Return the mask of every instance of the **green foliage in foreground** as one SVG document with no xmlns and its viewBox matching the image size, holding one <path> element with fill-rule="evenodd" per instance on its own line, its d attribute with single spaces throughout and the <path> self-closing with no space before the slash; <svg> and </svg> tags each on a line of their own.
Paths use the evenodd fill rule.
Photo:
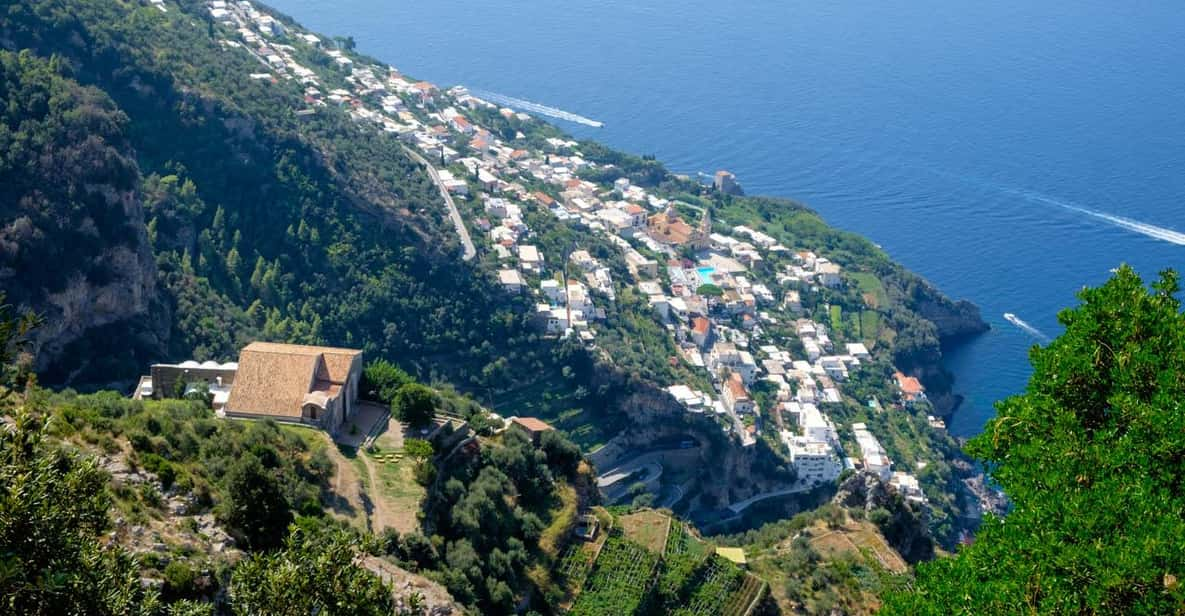
<svg viewBox="0 0 1185 616">
<path fill-rule="evenodd" d="M 29 615 L 59 613 L 98 614 L 151 614 L 160 606 L 156 595 L 141 589 L 137 565 L 128 553 L 118 548 L 103 548 L 96 538 L 106 527 L 110 501 L 105 492 L 106 476 L 92 460 L 68 453 L 46 441 L 46 421 L 19 407 L 10 428 L 0 432 L 0 547 L 0 612 Z"/>
<path fill-rule="evenodd" d="M 1030 357 L 1035 370 L 1025 393 L 998 403 L 998 415 L 967 448 L 984 462 L 1015 503 L 1006 519 L 987 519 L 975 543 L 954 557 L 919 566 L 917 583 L 907 591 L 889 595 L 882 614 L 1185 614 L 1185 500 L 1185 319 L 1178 298 L 1178 275 L 1166 271 L 1150 291 L 1130 268 L 1124 267 L 1106 285 L 1080 292 L 1082 305 L 1058 315 L 1066 332 L 1046 348 L 1034 348 Z"/>
<path fill-rule="evenodd" d="M 254 555 L 235 568 L 230 589 L 231 603 L 236 614 L 266 614 L 299 616 L 311 614 L 392 615 L 394 610 L 391 592 L 376 575 L 360 566 L 357 561 L 360 556 L 357 538 L 345 531 L 327 532 L 320 536 L 307 534 L 295 527 L 283 549 L 270 553 Z"/>
</svg>

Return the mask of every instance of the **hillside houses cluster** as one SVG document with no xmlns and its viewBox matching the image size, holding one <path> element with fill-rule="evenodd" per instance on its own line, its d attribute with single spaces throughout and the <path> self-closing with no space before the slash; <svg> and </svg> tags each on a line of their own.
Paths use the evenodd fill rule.
<svg viewBox="0 0 1185 616">
<path fill-rule="evenodd" d="M 875 436 L 868 430 L 866 425 L 862 423 L 853 423 L 852 428 L 853 434 L 861 452 L 863 468 L 868 471 L 876 474 L 884 481 L 895 487 L 902 496 L 909 500 L 922 503 L 926 502 L 926 498 L 919 485 L 917 478 L 911 474 L 900 471 L 892 471 L 893 463 Z"/>
<path fill-rule="evenodd" d="M 210 15 L 236 35 L 223 43 L 242 48 L 260 61 L 259 80 L 297 80 L 303 87 L 297 117 L 312 115 L 327 106 L 339 107 L 360 123 L 388 133 L 422 154 L 434 166 L 443 189 L 480 209 L 470 222 L 497 261 L 497 281 L 508 293 L 528 295 L 527 308 L 541 333 L 556 336 L 576 335 L 591 344 L 607 303 L 616 301 L 619 285 L 633 285 L 665 325 L 684 360 L 707 375 L 710 386 L 676 382 L 666 390 L 689 413 L 714 415 L 748 447 L 763 433 L 785 444 L 800 477 L 810 481 L 832 481 L 844 467 L 837 433 L 826 406 L 843 402 L 842 388 L 852 371 L 872 359 L 868 348 L 859 343 L 836 345 L 827 326 L 803 315 L 803 294 L 844 285 L 842 268 L 822 254 L 793 250 L 756 228 L 714 224 L 707 212 L 662 196 L 622 176 L 605 185 L 581 178 L 585 171 L 605 169 L 582 156 L 578 142 L 552 137 L 530 148 L 521 132 L 509 143 L 477 119 L 495 114 L 515 122 L 533 121 L 530 116 L 486 101 L 462 87 L 444 88 L 405 77 L 397 69 L 367 64 L 307 33 L 293 31 L 244 0 L 235 2 L 211 1 Z M 587 247 L 573 246 L 568 254 L 544 255 L 527 220 L 539 213 L 596 235 L 616 250 L 631 279 L 617 282 L 604 252 L 595 258 Z M 906 404 L 924 401 L 925 393 L 916 379 L 902 375 L 896 381 Z M 319 76 L 296 60 L 320 53 L 338 77 Z M 760 408 L 751 390 L 760 379 L 773 384 L 776 395 L 767 409 Z M 794 331 L 796 343 L 765 333 L 773 325 Z M 765 264 L 774 259 L 788 262 L 774 271 Z"/>
</svg>

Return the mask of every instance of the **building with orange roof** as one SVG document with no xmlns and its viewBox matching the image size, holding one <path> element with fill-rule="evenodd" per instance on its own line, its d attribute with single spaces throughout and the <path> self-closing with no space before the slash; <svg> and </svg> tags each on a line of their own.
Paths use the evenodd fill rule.
<svg viewBox="0 0 1185 616">
<path fill-rule="evenodd" d="M 532 196 L 537 202 L 546 207 L 550 207 L 556 203 L 554 199 L 545 193 L 541 191 L 537 191 L 532 194 Z"/>
<path fill-rule="evenodd" d="M 925 388 L 916 377 L 903 375 L 899 370 L 893 374 L 898 386 L 902 393 L 903 397 L 906 402 L 913 402 L 925 398 Z"/>
<path fill-rule="evenodd" d="M 706 347 L 711 335 L 711 321 L 703 316 L 698 316 L 693 318 L 691 322 L 690 335 L 695 344 L 702 349 Z"/>
<path fill-rule="evenodd" d="M 509 422 L 509 427 L 519 431 L 529 438 L 536 446 L 540 442 L 542 435 L 546 432 L 554 430 L 552 426 L 543 421 L 533 417 L 512 417 Z"/>
<path fill-rule="evenodd" d="M 362 350 L 264 342 L 253 342 L 241 351 L 235 378 L 224 412 L 229 416 L 253 418 L 270 418 L 274 420 L 315 425 L 334 433 L 356 412 L 358 391 L 363 365 Z"/>
<path fill-rule="evenodd" d="M 735 414 L 753 413 L 756 409 L 755 403 L 749 393 L 740 374 L 736 372 L 730 372 L 724 384 L 721 398 L 726 410 Z"/>
</svg>

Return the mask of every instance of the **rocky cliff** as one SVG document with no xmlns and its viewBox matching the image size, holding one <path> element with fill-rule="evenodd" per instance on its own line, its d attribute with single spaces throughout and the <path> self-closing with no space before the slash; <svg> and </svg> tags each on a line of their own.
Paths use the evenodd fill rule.
<svg viewBox="0 0 1185 616">
<path fill-rule="evenodd" d="M 125 130 L 128 118 L 100 91 L 63 77 L 53 63 L 0 51 L 0 153 L 0 240 L 0 284 L 10 303 L 43 316 L 34 341 L 38 369 L 43 371 L 64 358 L 69 366 L 59 371 L 67 375 L 80 369 L 81 357 L 65 358 L 68 347 L 96 328 L 118 328 L 135 320 L 135 344 L 160 344 L 168 333 L 159 320 L 143 319 L 157 300 L 156 269 L 147 234 L 140 192 L 140 175 Z M 123 330 L 120 337 L 109 337 L 105 343 L 113 348 L 132 344 Z"/>
<path fill-rule="evenodd" d="M 934 555 L 934 542 L 929 533 L 925 508 L 914 508 L 875 474 L 860 471 L 842 482 L 832 502 L 845 507 L 863 509 L 877 526 L 890 544 L 904 558 L 911 563 L 932 559 Z"/>
</svg>

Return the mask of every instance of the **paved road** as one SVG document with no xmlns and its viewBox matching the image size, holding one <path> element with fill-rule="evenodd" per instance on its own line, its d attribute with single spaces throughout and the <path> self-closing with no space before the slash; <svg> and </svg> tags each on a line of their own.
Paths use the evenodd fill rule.
<svg viewBox="0 0 1185 616">
<path fill-rule="evenodd" d="M 462 242 L 464 250 L 462 259 L 466 261 L 473 259 L 476 254 L 476 250 L 467 229 L 451 195 L 444 185 L 435 167 L 416 151 L 404 145 L 404 150 L 415 160 L 426 168 L 430 176 L 437 185 L 450 213 L 450 217 Z"/>
<path fill-rule="evenodd" d="M 728 508 L 735 514 L 739 514 L 753 504 L 757 502 L 771 498 L 809 491 L 813 487 L 811 484 L 797 483 L 791 487 L 786 489 L 768 492 L 756 495 L 743 501 L 729 505 Z"/>
</svg>

